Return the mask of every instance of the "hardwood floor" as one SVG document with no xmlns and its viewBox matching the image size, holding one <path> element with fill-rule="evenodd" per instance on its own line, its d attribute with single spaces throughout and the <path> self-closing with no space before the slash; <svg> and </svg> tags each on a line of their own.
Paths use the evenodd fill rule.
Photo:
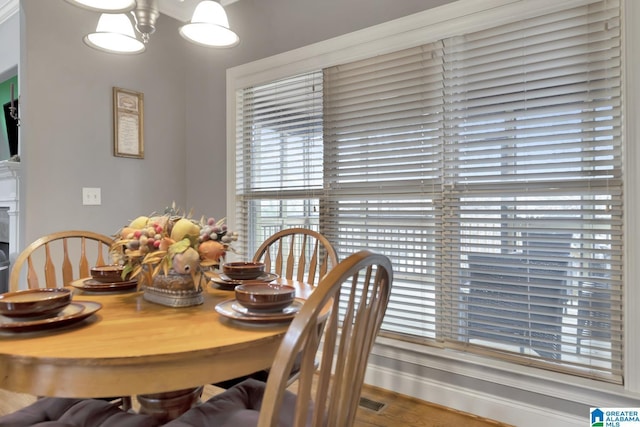
<svg viewBox="0 0 640 427">
<path fill-rule="evenodd" d="M 16 410 L 26 406 L 32 403 L 37 399 L 33 396 L 26 394 L 15 393 L 0 389 L 0 416 L 10 413 Z"/>
<path fill-rule="evenodd" d="M 365 385 L 362 395 L 361 405 L 358 411 L 355 427 L 450 427 L 454 426 L 477 427 L 513 427 L 506 424 L 451 409 L 382 389 Z M 8 392 L 0 389 L 0 416 L 25 406 L 36 400 L 33 396 Z M 202 397 L 203 401 L 218 393 L 221 389 L 211 386 L 206 386 Z M 379 403 L 384 405 L 377 410 L 373 409 Z M 134 398 L 134 408 L 138 407 Z"/>
<path fill-rule="evenodd" d="M 513 427 L 507 424 L 484 418 L 403 395 L 387 390 L 365 385 L 361 398 L 361 404 L 358 410 L 355 427 L 397 427 L 401 426 L 422 427 L 450 427 L 454 426 L 477 427 Z M 367 399 L 376 402 L 382 402 L 385 406 L 378 411 L 364 408 L 362 404 L 367 403 Z"/>
</svg>

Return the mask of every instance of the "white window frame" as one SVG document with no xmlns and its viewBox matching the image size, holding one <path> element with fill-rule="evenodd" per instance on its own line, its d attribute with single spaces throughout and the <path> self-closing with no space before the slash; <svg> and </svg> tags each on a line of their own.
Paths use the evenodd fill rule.
<svg viewBox="0 0 640 427">
<path fill-rule="evenodd" d="M 434 378 L 415 378 L 386 365 L 410 364 L 424 367 L 424 372 L 445 372 L 472 378 L 478 382 L 478 388 L 487 382 L 544 396 L 562 399 L 583 406 L 619 407 L 634 403 L 640 407 L 640 338 L 632 326 L 640 323 L 640 312 L 632 307 L 640 307 L 640 272 L 637 267 L 640 254 L 640 173 L 635 165 L 640 165 L 640 151 L 635 143 L 639 137 L 638 126 L 640 111 L 640 83 L 627 78 L 624 82 L 624 108 L 626 119 L 624 130 L 625 174 L 625 227 L 625 282 L 624 292 L 625 326 L 625 384 L 621 386 L 522 366 L 479 356 L 383 338 L 378 339 L 370 360 L 370 370 L 376 372 L 367 376 L 367 382 L 403 393 L 477 413 L 477 408 L 468 408 L 454 397 L 459 388 Z M 229 69 L 227 75 L 227 207 L 235 207 L 236 93 L 239 89 L 318 69 L 415 46 L 459 34 L 461 29 L 476 31 L 503 23 L 544 13 L 551 13 L 559 8 L 588 4 L 594 0 L 562 0 L 460 0 L 449 4 L 322 42 Z M 625 76 L 640 76 L 640 28 L 626 22 L 640 22 L 640 2 L 625 0 L 623 4 L 623 56 Z M 441 387 L 441 393 L 416 392 L 412 382 Z M 582 419 L 577 415 L 565 418 L 569 425 L 578 425 L 579 421 L 586 422 L 587 412 Z M 236 224 L 232 208 L 227 218 L 231 228 Z M 539 399 L 540 405 L 544 405 L 544 399 Z M 536 405 L 535 399 L 528 404 Z"/>
</svg>

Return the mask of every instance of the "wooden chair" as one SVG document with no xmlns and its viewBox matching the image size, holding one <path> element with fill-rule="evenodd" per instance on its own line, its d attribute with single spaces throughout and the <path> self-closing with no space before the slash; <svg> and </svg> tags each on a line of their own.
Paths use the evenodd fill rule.
<svg viewBox="0 0 640 427">
<path fill-rule="evenodd" d="M 314 286 L 330 269 L 338 264 L 338 258 L 335 250 L 329 240 L 318 232 L 304 228 L 291 228 L 277 232 L 265 240 L 255 252 L 253 261 L 260 261 L 265 263 L 265 271 L 275 273 L 284 278 L 304 282 Z"/>
<path fill-rule="evenodd" d="M 27 288 L 36 289 L 42 287 L 51 288 L 67 286 L 74 280 L 90 276 L 90 269 L 94 266 L 106 265 L 109 260 L 109 250 L 113 241 L 111 237 L 99 233 L 82 230 L 71 230 L 57 232 L 41 237 L 27 246 L 18 256 L 12 268 L 9 279 L 9 291 L 19 291 L 23 271 L 26 267 Z M 123 397 L 109 397 L 103 398 L 125 410 L 129 410 L 132 404 L 130 395 Z M 76 265 L 78 270 L 73 270 Z"/>
<path fill-rule="evenodd" d="M 291 426 L 295 427 L 338 426 L 353 426 L 369 355 L 384 316 L 390 295 L 392 279 L 391 263 L 387 257 L 364 250 L 352 255 L 340 263 L 323 278 L 290 325 L 277 352 L 266 384 L 253 379 L 247 380 L 191 409 L 175 420 L 168 423 L 166 427 L 196 427 L 212 425 L 230 427 L 256 426 L 261 427 Z M 300 351 L 303 355 L 296 396 L 287 390 L 288 375 Z M 319 345 L 321 350 L 320 366 L 317 372 L 314 363 Z M 321 342 L 316 332 L 319 324 L 326 322 Z"/>
<path fill-rule="evenodd" d="M 265 263 L 265 271 L 276 273 L 281 277 L 291 280 L 295 280 L 312 285 L 316 284 L 332 268 L 338 264 L 338 259 L 336 251 L 328 239 L 318 232 L 304 228 L 290 228 L 278 232 L 272 235 L 263 242 L 254 254 L 253 261 Z M 239 383 L 248 378 L 253 378 L 262 381 L 266 381 L 269 374 L 269 368 L 249 375 L 214 384 L 215 386 L 227 389 Z M 296 363 L 289 377 L 289 384 L 293 383 L 298 377 L 298 367 Z"/>
<path fill-rule="evenodd" d="M 26 265 L 27 288 L 31 289 L 43 287 L 62 287 L 77 279 L 90 276 L 90 268 L 99 265 L 104 265 L 109 262 L 108 252 L 113 239 L 109 236 L 89 231 L 72 230 L 57 232 L 41 237 L 26 247 L 17 257 L 12 267 L 9 279 L 9 291 L 15 291 L 19 289 L 21 276 Z M 74 265 L 76 265 L 78 275 L 74 274 Z"/>
</svg>

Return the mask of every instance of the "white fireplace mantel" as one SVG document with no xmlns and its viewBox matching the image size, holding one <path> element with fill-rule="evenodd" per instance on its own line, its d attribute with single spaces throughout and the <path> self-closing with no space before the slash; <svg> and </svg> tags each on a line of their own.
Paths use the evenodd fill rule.
<svg viewBox="0 0 640 427">
<path fill-rule="evenodd" d="M 19 198 L 20 192 L 20 176 L 21 166 L 20 162 L 6 161 L 0 161 L 0 208 L 7 208 L 9 217 L 9 258 L 11 262 L 15 259 L 19 250 L 19 244 L 20 202 Z"/>
</svg>

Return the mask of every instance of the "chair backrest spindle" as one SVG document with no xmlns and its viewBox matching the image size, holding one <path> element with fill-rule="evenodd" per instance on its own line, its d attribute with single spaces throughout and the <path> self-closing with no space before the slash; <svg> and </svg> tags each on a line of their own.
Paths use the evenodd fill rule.
<svg viewBox="0 0 640 427">
<path fill-rule="evenodd" d="M 45 243 L 45 265 L 44 269 L 45 275 L 45 286 L 48 288 L 53 288 L 57 287 L 56 284 L 56 274 L 55 267 L 52 261 L 51 256 L 51 252 L 49 243 Z"/>
<path fill-rule="evenodd" d="M 80 275 L 81 277 L 85 277 L 89 276 L 89 264 L 87 259 L 86 250 L 86 240 L 83 236 L 81 239 L 81 251 L 79 267 Z M 100 251 L 97 252 L 100 254 Z M 100 244 L 97 245 L 100 246 Z"/>
<path fill-rule="evenodd" d="M 39 282 L 31 257 L 28 257 L 27 260 L 28 265 L 27 280 L 29 288 L 40 288 Z M 16 287 L 10 286 L 10 291 L 14 291 L 18 290 L 17 284 Z M 11 285 L 11 279 L 10 282 Z"/>
<path fill-rule="evenodd" d="M 70 282 L 72 279 L 72 275 L 73 268 L 69 256 L 69 252 L 68 247 L 67 240 L 65 237 L 63 240 L 63 247 L 64 257 L 62 266 L 63 282 L 66 283 Z"/>
</svg>

